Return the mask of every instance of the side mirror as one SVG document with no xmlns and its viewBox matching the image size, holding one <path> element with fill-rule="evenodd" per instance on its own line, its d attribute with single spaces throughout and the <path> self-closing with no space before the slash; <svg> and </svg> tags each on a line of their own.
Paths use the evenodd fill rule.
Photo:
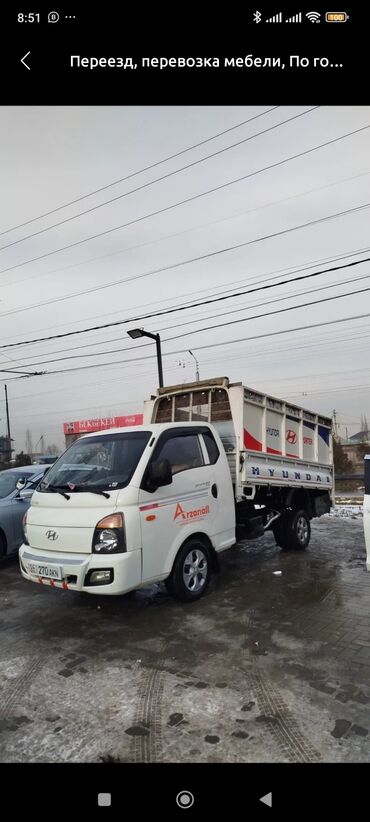
<svg viewBox="0 0 370 822">
<path fill-rule="evenodd" d="M 16 490 L 20 491 L 25 488 L 25 487 L 27 483 L 27 479 L 24 477 L 22 477 L 17 481 L 16 486 Z"/>
<path fill-rule="evenodd" d="M 159 487 L 160 487 L 172 484 L 173 479 L 171 467 L 169 461 L 166 459 L 159 462 L 152 462 L 148 468 L 147 481 L 147 486 L 149 491 L 154 492 Z"/>
<path fill-rule="evenodd" d="M 20 491 L 18 495 L 18 499 L 24 500 L 28 500 L 32 497 L 34 489 L 30 488 L 24 488 L 24 489 Z"/>
</svg>

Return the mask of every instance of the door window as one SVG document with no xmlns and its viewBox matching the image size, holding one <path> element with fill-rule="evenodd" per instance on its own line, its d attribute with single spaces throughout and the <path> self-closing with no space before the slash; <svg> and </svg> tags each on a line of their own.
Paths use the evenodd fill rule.
<svg viewBox="0 0 370 822">
<path fill-rule="evenodd" d="M 158 462 L 166 459 L 169 461 L 173 475 L 186 470 L 203 466 L 204 462 L 200 445 L 199 440 L 197 435 L 189 435 L 187 436 L 176 436 L 169 439 L 163 444 L 155 458 Z"/>
<path fill-rule="evenodd" d="M 211 431 L 207 431 L 202 434 L 206 447 L 210 463 L 210 464 L 214 464 L 217 462 L 219 455 L 219 450 L 216 443 Z"/>
</svg>

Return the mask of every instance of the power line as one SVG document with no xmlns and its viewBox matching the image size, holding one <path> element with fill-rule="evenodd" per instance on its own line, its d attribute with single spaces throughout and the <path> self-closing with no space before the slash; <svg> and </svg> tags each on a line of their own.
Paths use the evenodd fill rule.
<svg viewBox="0 0 370 822">
<path fill-rule="evenodd" d="M 370 247 L 363 247 L 346 253 L 317 258 L 304 264 L 300 264 L 300 267 L 293 266 L 285 267 L 267 272 L 256 274 L 246 280 L 245 278 L 240 279 L 228 282 L 232 287 L 241 284 L 246 285 L 253 282 L 261 277 L 268 278 L 266 281 L 275 280 L 283 273 L 287 274 L 292 274 L 313 268 L 319 263 L 332 262 L 349 258 L 350 257 L 357 256 L 362 253 L 366 253 L 370 251 Z M 208 288 L 191 291 L 178 295 L 178 300 L 185 296 L 190 296 L 195 294 L 199 295 L 206 292 L 205 298 L 210 294 L 226 294 L 232 292 L 233 288 L 224 289 L 223 285 L 214 286 L 211 292 Z M 140 302 L 140 307 L 143 308 L 151 304 L 151 306 L 171 302 L 173 297 L 145 303 Z M 114 312 L 110 311 L 101 313 L 87 317 L 86 319 L 96 319 L 103 316 L 111 315 L 122 313 L 122 309 Z M 65 323 L 55 324 L 43 328 L 45 331 L 51 328 L 65 327 Z M 79 324 L 82 320 L 76 320 L 69 323 L 71 325 Z M 87 344 L 85 347 L 101 344 L 100 342 Z M 182 304 L 191 303 L 190 298 Z M 49 273 L 65 269 L 56 269 Z M 13 335 L 7 339 L 11 339 L 17 335 Z M 15 283 L 18 285 L 22 280 Z M 139 306 L 133 306 L 134 309 Z M 61 351 L 69 349 L 61 349 Z M 57 351 L 53 353 L 61 353 Z M 83 263 L 77 264 L 82 265 Z"/>
<path fill-rule="evenodd" d="M 319 346 L 325 343 L 325 353 L 333 349 L 328 349 L 328 344 L 335 343 L 335 352 L 339 343 L 347 344 L 348 341 L 361 340 L 370 336 L 370 333 L 357 335 L 353 337 L 349 336 L 344 336 L 342 332 L 340 337 L 329 337 L 322 338 L 315 336 L 316 343 L 311 341 L 306 345 L 294 345 L 294 354 L 298 351 Z M 248 349 L 248 360 L 256 358 L 277 355 L 289 350 L 292 359 L 291 346 L 279 347 L 278 349 L 275 344 L 272 348 L 265 348 L 251 352 Z M 49 389 L 43 392 L 37 391 L 36 393 L 30 394 L 12 396 L 12 401 L 16 401 L 35 397 L 39 397 L 46 394 L 49 395 L 61 392 L 65 394 L 71 391 L 75 392 L 75 386 L 65 387 L 63 386 L 55 389 Z M 246 352 L 237 354 L 230 352 L 223 354 L 223 359 L 232 358 L 233 362 L 239 359 L 245 360 L 246 356 Z M 123 381 L 121 376 L 114 379 L 99 381 L 99 387 Z M 350 334 L 354 331 L 368 328 L 368 323 L 348 330 Z M 96 387 L 96 381 L 83 384 L 83 389 Z M 206 364 L 213 363 L 216 358 L 209 357 L 201 360 Z M 134 362 L 135 370 L 135 374 L 141 378 L 143 376 L 142 372 L 138 373 Z M 120 365 L 120 370 L 123 365 L 130 366 L 130 361 L 126 361 Z M 167 366 L 166 371 L 174 369 L 170 366 Z M 310 337 L 303 337 L 302 341 L 310 339 Z"/>
<path fill-rule="evenodd" d="M 307 392 L 310 395 L 317 395 L 335 392 L 340 391 L 348 391 L 368 389 L 370 388 L 370 385 L 359 384 L 361 385 L 354 385 L 345 387 L 341 386 L 320 390 L 315 390 Z M 301 394 L 290 394 L 289 396 L 293 398 L 301 396 Z"/>
<path fill-rule="evenodd" d="M 266 171 L 283 165 L 291 161 L 333 144 L 370 128 L 369 124 L 306 150 L 247 174 L 226 183 L 221 184 L 213 188 L 187 198 L 125 223 L 105 230 L 78 241 L 66 245 L 62 247 L 1 270 L 0 274 L 19 268 L 32 263 L 77 246 L 127 227 L 163 213 L 198 199 L 207 195 L 226 188 Z"/>
<path fill-rule="evenodd" d="M 340 185 L 345 182 L 348 182 L 370 175 L 370 170 L 362 173 L 348 177 L 342 178 L 334 182 L 279 199 L 223 218 L 199 225 L 152 240 L 141 243 L 101 255 L 97 255 L 92 258 L 65 266 L 58 267 L 49 271 L 40 272 L 16 281 L 17 286 L 23 282 L 29 282 L 32 280 L 52 274 L 70 270 L 77 267 L 86 266 L 93 262 L 122 254 L 128 251 L 139 249 L 171 239 L 182 236 L 201 229 L 227 222 L 273 206 L 293 200 L 320 191 Z M 15 286 L 13 282 L 3 284 L 3 287 Z"/>
<path fill-rule="evenodd" d="M 18 239 L 1 247 L 0 251 L 4 250 L 15 245 L 51 230 L 117 201 L 154 185 L 171 177 L 237 147 L 271 131 L 283 125 L 301 117 L 319 108 L 319 106 L 315 106 L 306 111 L 293 116 L 255 134 L 249 136 L 235 143 L 225 147 L 202 158 L 196 160 L 176 170 L 169 172 L 164 175 L 121 194 L 104 202 L 91 207 L 77 214 L 66 218 L 52 225 Z"/>
<path fill-rule="evenodd" d="M 304 308 L 323 303 L 362 293 L 370 292 L 370 287 L 359 290 L 355 290 L 347 293 L 323 298 L 296 306 L 292 306 L 275 310 L 266 314 L 253 315 L 252 317 L 242 318 L 211 326 L 206 326 L 200 329 L 185 332 L 170 338 L 171 340 L 183 338 L 192 334 L 197 334 L 206 331 L 217 329 L 231 325 L 237 324 L 241 322 L 245 322 L 250 320 L 263 318 L 266 319 L 271 316 L 302 308 Z"/>
<path fill-rule="evenodd" d="M 136 176 L 152 169 L 162 164 L 178 157 L 190 151 L 216 139 L 249 123 L 263 116 L 280 107 L 281 106 L 275 106 L 254 116 L 201 141 L 151 164 L 90 192 L 88 194 L 82 195 L 62 205 L 57 207 L 17 225 L 0 232 L 0 236 L 39 220 L 101 192 L 128 180 Z"/>
<path fill-rule="evenodd" d="M 300 293 L 300 292 L 271 300 L 265 303 L 259 303 L 255 306 L 246 306 L 226 312 L 223 312 L 222 316 L 237 313 L 241 311 L 250 310 L 256 307 L 269 305 L 272 303 L 279 302 L 299 296 L 303 296 L 306 294 L 310 294 L 316 291 L 320 291 L 365 279 L 369 279 L 370 273 L 359 277 L 354 280 L 347 280 L 342 283 L 338 282 L 323 286 Z M 121 353 L 122 351 L 131 350 L 130 346 L 124 348 L 112 349 L 105 351 L 93 352 L 50 359 L 34 362 L 25 367 L 38 366 L 61 361 L 74 359 L 100 356 L 104 356 L 115 353 Z M 167 331 L 184 326 L 192 324 L 196 322 L 200 322 L 204 319 L 211 320 L 221 315 L 212 315 L 206 318 L 201 317 L 196 319 L 159 329 L 159 331 Z M 294 310 L 295 308 L 304 307 L 312 303 L 306 303 L 299 306 L 292 306 L 286 309 L 281 309 L 283 311 Z M 234 322 L 240 322 L 247 321 L 255 317 L 246 317 Z M 256 289 L 252 289 L 253 292 L 274 286 L 263 286 Z M 335 299 L 344 296 L 349 296 L 346 294 L 328 298 L 329 299 Z M 193 334 L 205 329 L 192 329 Z M 280 311 L 269 312 L 272 314 L 280 313 Z M 350 294 L 363 292 L 360 291 L 350 292 Z M 307 278 L 318 275 L 310 274 Z M 32 359 L 32 356 L 23 358 L 24 359 Z M 134 347 L 141 348 L 144 346 L 140 345 Z M 290 284 L 293 280 L 284 282 Z M 222 323 L 220 327 L 229 323 Z M 305 279 L 305 277 L 295 278 L 298 279 Z M 183 310 L 181 308 L 172 310 Z M 218 299 L 228 299 L 226 297 Z M 270 314 L 265 314 L 267 318 Z M 149 342 L 145 345 L 151 345 Z M 366 291 L 370 289 L 363 289 Z M 176 337 L 170 339 L 176 339 Z"/>
<path fill-rule="evenodd" d="M 141 320 L 163 316 L 163 315 L 185 310 L 199 306 L 222 301 L 239 296 L 243 296 L 249 294 L 268 289 L 315 277 L 325 273 L 331 273 L 335 271 L 356 266 L 370 261 L 370 257 L 360 260 L 316 272 L 312 272 L 307 275 L 302 275 L 286 280 L 284 280 L 233 293 L 232 295 L 223 295 L 212 298 L 205 301 L 198 301 L 193 303 L 180 306 L 175 306 L 158 312 L 154 312 L 117 321 L 97 326 L 90 327 L 74 331 L 66 332 L 56 335 L 51 335 L 41 338 L 35 338 L 31 340 L 8 344 L 1 345 L 0 350 L 23 346 L 40 342 L 63 338 L 121 325 Z M 329 218 L 321 218 L 325 220 Z"/>
<path fill-rule="evenodd" d="M 313 293 L 331 288 L 345 285 L 345 284 L 357 282 L 370 277 L 370 275 L 362 275 L 353 279 L 339 281 L 315 288 L 300 292 L 296 292 L 282 297 L 275 298 L 263 303 L 252 304 L 247 306 L 245 305 L 240 308 L 221 313 L 223 316 L 254 308 L 260 305 L 266 305 L 291 299 L 297 296 L 302 296 L 308 293 Z M 122 342 L 122 336 L 117 337 L 67 348 L 58 349 L 50 353 L 56 354 L 79 350 L 94 347 L 98 345 L 106 345 L 115 342 Z M 201 321 L 205 317 L 197 317 L 193 320 L 174 326 L 156 326 L 157 331 L 169 330 L 173 328 Z M 22 363 L 19 365 L 25 365 L 25 361 L 37 357 L 44 356 L 44 353 L 37 354 L 33 354 L 26 356 L 22 356 Z M 114 353 L 111 351 L 104 351 L 100 352 L 95 352 L 97 356 L 108 353 Z M 185 305 L 183 308 L 173 309 L 174 310 L 182 310 L 192 307 Z M 215 314 L 207 317 L 207 320 L 221 315 Z M 293 278 L 284 282 L 287 284 L 294 282 Z M 200 307 L 207 303 L 198 303 Z M 217 298 L 214 300 L 208 302 L 217 302 Z M 51 362 L 55 360 L 49 360 L 46 362 Z M 296 279 L 305 279 L 304 277 Z M 222 299 L 228 299 L 226 296 Z M 90 357 L 95 354 L 89 354 Z M 277 282 L 276 287 L 280 284 Z M 312 275 L 317 277 L 317 274 Z M 255 290 L 260 290 L 264 287 Z M 230 298 L 235 295 L 230 295 Z M 69 360 L 69 357 L 64 358 Z M 274 287 L 273 285 L 268 287 Z"/>
<path fill-rule="evenodd" d="M 9 311 L 0 313 L 0 318 L 24 312 L 32 309 L 54 304 L 81 296 L 110 288 L 120 284 L 129 282 L 175 269 L 197 262 L 247 247 L 251 245 L 281 236 L 334 219 L 365 210 L 370 207 L 370 202 L 339 212 L 335 213 L 295 226 L 255 238 L 251 240 L 236 244 L 185 260 L 145 272 L 126 278 L 75 292 L 71 294 L 53 298 L 44 301 L 14 309 Z M 111 323 L 99 327 L 108 327 L 115 324 Z M 80 332 L 69 332 L 72 333 L 82 333 Z M 95 326 L 92 330 L 96 330 Z M 146 315 L 141 318 L 146 318 Z"/>
<path fill-rule="evenodd" d="M 370 313 L 365 313 L 335 320 L 327 321 L 296 327 L 289 329 L 283 329 L 273 332 L 266 332 L 262 334 L 214 343 L 192 346 L 198 351 L 206 349 L 235 344 L 241 342 L 252 341 L 268 337 L 273 337 L 288 333 L 336 324 L 369 317 Z M 122 364 L 133 363 L 149 359 L 155 359 L 155 355 L 144 355 L 146 356 L 131 358 L 128 360 L 119 361 L 115 360 L 107 363 L 97 363 L 65 369 L 60 369 L 42 372 L 39 376 L 77 372 L 94 368 L 114 366 L 122 366 Z M 182 348 L 177 350 L 169 352 L 162 352 L 162 356 L 171 356 L 184 353 Z M 151 344 L 145 344 L 141 346 L 134 346 L 134 348 L 144 348 Z M 166 342 L 180 338 L 178 337 L 171 337 Z M 11 378 L 14 379 L 23 379 L 24 377 Z M 178 336 L 189 336 L 187 334 Z M 189 332 L 193 334 L 199 332 Z M 257 317 L 247 318 L 254 319 Z"/>
<path fill-rule="evenodd" d="M 303 378 L 324 377 L 340 374 L 350 374 L 368 371 L 367 366 L 357 369 L 348 369 L 335 372 L 321 372 L 317 374 L 305 374 Z M 60 391 L 66 392 L 66 387 L 42 392 L 38 392 L 31 394 L 12 396 L 12 403 L 20 400 L 33 398 L 48 394 L 57 393 Z M 289 377 L 276 380 L 271 380 L 274 384 L 278 383 L 279 385 L 284 382 L 293 380 L 299 380 L 303 375 L 297 375 Z M 109 403 L 109 407 L 131 405 L 136 401 L 134 400 L 116 403 Z M 252 379 L 253 384 L 264 383 L 271 378 L 257 379 Z M 139 372 L 140 378 L 148 376 L 152 376 L 152 371 Z M 48 412 L 43 405 L 42 411 L 38 411 L 38 415 L 47 415 L 55 412 Z M 167 366 L 166 371 L 177 371 L 179 366 Z M 72 411 L 83 410 L 86 408 L 91 408 L 94 406 L 84 406 L 78 409 L 66 409 L 66 411 Z M 121 378 L 104 382 L 99 384 L 110 384 L 114 382 L 121 382 Z M 91 387 L 97 386 L 95 382 L 88 384 Z M 64 413 L 64 409 L 59 410 L 54 413 Z M 208 363 L 213 361 L 207 359 L 201 362 Z M 24 414 L 12 415 L 12 417 L 20 416 L 24 417 Z M 75 391 L 75 387 L 69 390 Z M 30 415 L 27 411 L 27 417 Z M 84 388 L 88 387 L 84 384 Z"/>
<path fill-rule="evenodd" d="M 301 291 L 296 291 L 292 293 L 264 301 L 254 302 L 249 305 L 244 305 L 239 308 L 231 309 L 227 311 L 223 310 L 215 314 L 194 316 L 194 319 L 168 326 L 156 326 L 158 332 L 162 332 L 186 326 L 205 321 L 238 313 L 242 311 L 251 310 L 259 307 L 263 305 L 265 307 L 275 303 L 280 303 L 288 300 L 329 289 L 340 287 L 346 284 L 352 284 L 360 281 L 369 279 L 370 274 L 366 274 L 355 278 L 341 281 L 336 281 L 327 285 Z M 286 281 L 287 285 L 295 280 Z M 307 275 L 308 278 L 314 275 Z M 263 285 L 260 290 L 266 287 Z M 195 334 L 198 329 L 194 329 Z M 100 354 L 105 352 L 95 352 Z"/>
</svg>

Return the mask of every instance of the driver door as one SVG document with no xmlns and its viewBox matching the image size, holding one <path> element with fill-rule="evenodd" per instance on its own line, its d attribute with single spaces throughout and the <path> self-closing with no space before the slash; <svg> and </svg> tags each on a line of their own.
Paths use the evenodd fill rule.
<svg viewBox="0 0 370 822">
<path fill-rule="evenodd" d="M 154 450 L 152 457 L 153 462 L 168 460 L 172 471 L 172 484 L 160 487 L 152 493 L 144 487 L 139 490 L 139 512 L 141 521 L 143 581 L 154 580 L 171 569 L 174 554 L 187 537 L 198 530 L 212 533 L 212 522 L 214 521 L 216 500 L 211 494 L 212 478 L 212 466 L 210 466 L 207 453 L 196 429 L 183 429 L 184 434 L 177 429 L 170 429 L 162 434 Z"/>
</svg>

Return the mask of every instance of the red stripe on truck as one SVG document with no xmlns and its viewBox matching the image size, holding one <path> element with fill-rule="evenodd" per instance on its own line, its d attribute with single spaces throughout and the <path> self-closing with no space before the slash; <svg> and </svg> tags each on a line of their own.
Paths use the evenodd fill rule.
<svg viewBox="0 0 370 822">
<path fill-rule="evenodd" d="M 244 430 L 244 447 L 248 450 L 262 451 L 262 443 L 255 438 L 252 434 L 245 429 Z"/>
<path fill-rule="evenodd" d="M 271 454 L 280 455 L 282 454 L 281 450 L 277 450 L 270 447 L 267 447 L 266 451 Z"/>
</svg>

